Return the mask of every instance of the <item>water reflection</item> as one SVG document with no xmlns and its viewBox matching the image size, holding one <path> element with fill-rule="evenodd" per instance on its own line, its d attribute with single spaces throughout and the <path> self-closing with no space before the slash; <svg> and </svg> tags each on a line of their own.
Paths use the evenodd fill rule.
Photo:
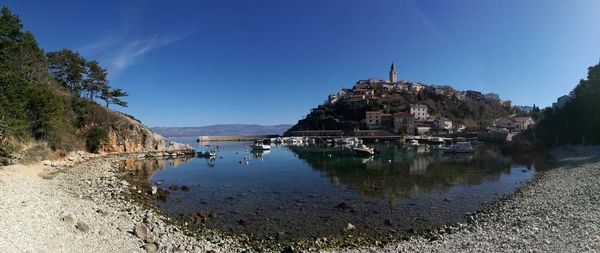
<svg viewBox="0 0 600 253">
<path fill-rule="evenodd" d="M 158 158 L 148 159 L 135 159 L 133 158 L 121 160 L 121 167 L 129 170 L 133 170 L 141 176 L 139 177 L 147 177 L 148 181 L 150 178 L 156 171 L 165 169 L 166 168 L 176 168 L 183 164 L 190 163 L 193 158 L 191 157 L 178 157 L 176 158 L 172 158 L 162 159 Z"/>
<path fill-rule="evenodd" d="M 197 217 L 189 221 L 229 232 L 251 234 L 257 237 L 286 239 L 317 236 L 342 235 L 346 233 L 343 229 L 350 222 L 359 228 L 357 233 L 384 239 L 391 233 L 400 233 L 409 229 L 419 230 L 461 219 L 466 212 L 474 212 L 484 204 L 512 191 L 520 183 L 532 178 L 537 164 L 533 164 L 531 159 L 519 159 L 502 155 L 495 146 L 483 147 L 473 154 L 448 156 L 429 150 L 404 149 L 392 144 L 377 145 L 380 155 L 372 157 L 356 157 L 349 148 L 328 146 L 273 146 L 271 151 L 255 152 L 248 148 L 249 143 L 229 142 L 215 144 L 201 149 L 215 149 L 217 153 L 215 157 L 165 161 L 158 160 L 126 161 L 128 167 L 138 168 L 143 178 L 151 184 L 159 184 L 166 189 L 171 186 L 189 186 L 189 192 L 172 191 L 166 200 L 154 203 L 162 210 L 176 217 Z M 215 219 L 198 219 L 197 213 L 215 213 Z"/>
<path fill-rule="evenodd" d="M 292 146 L 288 148 L 296 154 L 298 158 L 307 162 L 311 167 L 329 178 L 333 184 L 346 186 L 357 190 L 362 194 L 370 196 L 414 196 L 420 192 L 439 191 L 447 191 L 455 185 L 478 185 L 485 181 L 497 181 L 502 174 L 510 173 L 512 161 L 510 157 L 502 156 L 499 150 L 492 146 L 484 147 L 473 154 L 457 155 L 425 154 L 409 150 L 405 150 L 395 146 L 383 146 L 377 147 L 383 151 L 380 156 L 368 158 L 359 158 L 354 156 L 345 149 L 328 147 L 302 147 Z"/>
</svg>

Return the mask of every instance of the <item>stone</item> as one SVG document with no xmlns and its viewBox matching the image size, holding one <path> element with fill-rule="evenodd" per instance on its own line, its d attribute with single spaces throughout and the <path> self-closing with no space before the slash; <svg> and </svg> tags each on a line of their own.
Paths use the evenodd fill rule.
<svg viewBox="0 0 600 253">
<path fill-rule="evenodd" d="M 66 215 L 62 217 L 61 220 L 66 223 L 68 224 L 72 224 L 74 221 L 71 215 Z"/>
<path fill-rule="evenodd" d="M 181 190 L 185 192 L 189 192 L 190 191 L 189 187 L 184 185 L 185 186 L 181 186 Z"/>
<path fill-rule="evenodd" d="M 41 165 L 47 166 L 51 166 L 52 164 L 49 160 L 45 160 L 41 162 L 43 164 Z"/>
<path fill-rule="evenodd" d="M 125 186 L 129 186 L 129 183 L 125 180 L 123 180 L 119 183 L 121 183 L 121 185 Z"/>
<path fill-rule="evenodd" d="M 151 189 L 151 194 L 153 195 L 157 194 L 158 190 L 158 187 L 156 186 L 152 186 Z"/>
<path fill-rule="evenodd" d="M 139 238 L 143 240 L 147 239 L 148 237 L 148 230 L 146 226 L 142 224 L 138 224 L 134 229 L 134 234 Z"/>
<path fill-rule="evenodd" d="M 351 224 L 353 223 L 348 223 L 346 227 L 346 231 L 352 231 L 356 229 L 355 225 Z"/>
<path fill-rule="evenodd" d="M 143 247 L 146 252 L 150 253 L 154 253 L 158 251 L 158 246 L 154 243 L 146 243 Z"/>
<path fill-rule="evenodd" d="M 82 222 L 77 222 L 76 227 L 79 231 L 84 232 L 84 233 L 89 231 L 90 229 L 90 227 L 86 224 Z"/>
</svg>

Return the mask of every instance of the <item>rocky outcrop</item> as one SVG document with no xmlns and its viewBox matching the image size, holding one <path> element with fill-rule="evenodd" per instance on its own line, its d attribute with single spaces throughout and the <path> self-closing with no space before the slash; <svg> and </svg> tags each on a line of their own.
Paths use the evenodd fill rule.
<svg viewBox="0 0 600 253">
<path fill-rule="evenodd" d="M 108 139 L 102 145 L 100 149 L 100 153 L 124 153 L 147 152 L 154 154 L 153 156 L 176 156 L 186 154 L 194 154 L 195 150 L 189 145 L 174 142 L 170 142 L 162 136 L 154 132 L 142 124 L 126 117 L 118 122 L 115 122 L 108 132 Z"/>
</svg>

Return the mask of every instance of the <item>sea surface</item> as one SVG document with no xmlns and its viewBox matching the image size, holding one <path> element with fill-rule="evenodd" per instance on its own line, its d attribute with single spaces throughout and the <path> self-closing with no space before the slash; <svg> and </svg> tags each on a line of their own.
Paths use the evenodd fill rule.
<svg viewBox="0 0 600 253">
<path fill-rule="evenodd" d="M 302 146 L 272 145 L 272 151 L 254 152 L 249 148 L 250 142 L 214 142 L 196 143 L 195 138 L 172 138 L 176 141 L 191 144 L 199 151 L 216 150 L 218 155 L 213 159 L 199 158 L 158 163 L 148 163 L 147 174 L 151 183 L 171 192 L 165 200 L 154 203 L 159 209 L 168 214 L 204 226 L 221 230 L 228 233 L 249 235 L 254 238 L 282 240 L 352 234 L 375 238 L 391 238 L 400 234 L 412 233 L 463 220 L 466 214 L 478 211 L 486 204 L 514 191 L 518 186 L 532 179 L 536 172 L 536 163 L 529 156 L 517 157 L 502 155 L 496 146 L 481 146 L 474 154 L 462 155 L 445 155 L 420 149 L 407 149 L 397 144 L 388 143 L 372 145 L 381 150 L 381 154 L 373 157 L 357 156 L 348 148 L 329 146 Z M 350 232 L 348 223 L 355 227 Z"/>
</svg>

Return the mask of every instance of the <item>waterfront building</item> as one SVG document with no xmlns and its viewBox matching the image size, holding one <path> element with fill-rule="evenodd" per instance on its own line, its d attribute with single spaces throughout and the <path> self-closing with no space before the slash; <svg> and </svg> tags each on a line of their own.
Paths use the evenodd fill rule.
<svg viewBox="0 0 600 253">
<path fill-rule="evenodd" d="M 368 111 L 364 114 L 366 114 L 365 118 L 365 122 L 369 130 L 379 129 L 383 129 L 381 128 L 387 129 L 391 128 L 392 124 L 392 115 L 381 111 Z"/>
<path fill-rule="evenodd" d="M 410 107 L 410 113 L 418 120 L 424 120 L 428 118 L 429 118 L 428 109 L 429 108 L 425 105 L 419 104 L 411 104 Z"/>
<path fill-rule="evenodd" d="M 414 117 L 411 113 L 405 112 L 398 112 L 393 115 L 393 132 L 397 134 L 414 134 L 415 132 L 415 126 L 416 128 Z"/>
</svg>

